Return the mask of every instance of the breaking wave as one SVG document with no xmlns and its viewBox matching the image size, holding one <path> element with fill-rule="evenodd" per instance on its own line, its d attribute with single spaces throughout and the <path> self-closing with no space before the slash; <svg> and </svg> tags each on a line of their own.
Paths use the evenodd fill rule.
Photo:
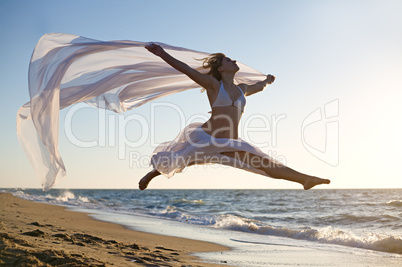
<svg viewBox="0 0 402 267">
<path fill-rule="evenodd" d="M 345 246 L 372 250 L 393 253 L 402 254 L 402 237 L 383 234 L 367 233 L 359 235 L 334 228 L 330 226 L 319 229 L 308 227 L 300 229 L 294 229 L 287 227 L 276 226 L 268 225 L 256 220 L 247 219 L 237 215 L 226 214 L 222 215 L 203 216 L 197 215 L 191 215 L 185 212 L 181 209 L 173 206 L 169 206 L 164 210 L 156 214 L 161 217 L 192 224 L 203 225 L 215 228 L 245 232 L 263 235 L 267 235 L 290 238 L 294 239 L 311 241 L 329 244 L 333 244 Z"/>
</svg>

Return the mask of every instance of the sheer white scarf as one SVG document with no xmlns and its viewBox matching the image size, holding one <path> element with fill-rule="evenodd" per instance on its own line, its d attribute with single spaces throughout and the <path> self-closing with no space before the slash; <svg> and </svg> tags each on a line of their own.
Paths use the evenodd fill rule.
<svg viewBox="0 0 402 267">
<path fill-rule="evenodd" d="M 74 35 L 61 33 L 45 34 L 37 44 L 33 52 L 29 68 L 29 87 L 30 101 L 20 108 L 17 115 L 17 133 L 20 143 L 41 181 L 43 190 L 48 190 L 58 182 L 66 175 L 66 169 L 58 149 L 59 129 L 59 110 L 79 102 L 83 102 L 101 108 L 106 108 L 115 112 L 123 112 L 134 108 L 161 97 L 187 90 L 201 87 L 185 75 L 175 70 L 158 57 L 147 51 L 144 47 L 147 43 L 132 41 L 100 41 Z M 202 67 L 202 62 L 198 60 L 210 54 L 159 43 L 171 55 L 202 72 L 207 72 Z M 254 83 L 264 79 L 265 75 L 243 64 L 238 62 L 240 69 L 235 78 L 235 83 Z"/>
</svg>

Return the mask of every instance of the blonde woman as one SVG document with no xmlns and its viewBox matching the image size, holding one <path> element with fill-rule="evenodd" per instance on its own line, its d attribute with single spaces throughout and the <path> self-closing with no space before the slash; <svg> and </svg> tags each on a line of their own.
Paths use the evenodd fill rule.
<svg viewBox="0 0 402 267">
<path fill-rule="evenodd" d="M 159 57 L 171 66 L 184 74 L 206 90 L 212 110 L 210 119 L 204 123 L 191 124 L 184 129 L 174 141 L 161 144 L 155 150 L 151 160 L 154 169 L 142 178 L 139 183 L 140 190 L 146 189 L 151 180 L 161 174 L 169 177 L 189 166 L 197 164 L 217 164 L 227 165 L 278 179 L 283 179 L 301 184 L 307 190 L 319 184 L 329 184 L 330 180 L 316 177 L 300 173 L 275 161 L 257 148 L 239 138 L 238 133 L 239 122 L 243 113 L 246 102 L 245 97 L 262 91 L 265 87 L 275 81 L 275 76 L 267 75 L 266 79 L 252 85 L 242 84 L 235 84 L 234 77 L 239 68 L 235 61 L 220 53 L 213 54 L 204 59 L 203 67 L 210 70 L 207 74 L 203 74 L 171 56 L 160 45 L 150 44 L 145 47 L 150 52 Z"/>
</svg>

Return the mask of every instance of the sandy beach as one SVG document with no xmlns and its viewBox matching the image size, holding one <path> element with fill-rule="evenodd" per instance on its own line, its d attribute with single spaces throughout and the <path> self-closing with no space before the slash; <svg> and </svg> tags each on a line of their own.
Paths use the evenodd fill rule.
<svg viewBox="0 0 402 267">
<path fill-rule="evenodd" d="M 8 193 L 0 193 L 1 208 L 0 219 L 0 265 L 11 266 L 41 266 L 52 265 L 75 266 L 204 266 L 218 266 L 203 262 L 198 258 L 189 254 L 197 252 L 228 251 L 226 247 L 211 243 L 187 239 L 145 233 L 127 229 L 120 225 L 94 220 L 84 213 L 69 211 L 63 207 L 33 202 L 17 198 Z"/>
</svg>

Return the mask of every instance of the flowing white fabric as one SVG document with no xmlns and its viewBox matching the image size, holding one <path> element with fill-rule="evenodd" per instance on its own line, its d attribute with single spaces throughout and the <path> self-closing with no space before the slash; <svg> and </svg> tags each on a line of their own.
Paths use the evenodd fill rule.
<svg viewBox="0 0 402 267">
<path fill-rule="evenodd" d="M 100 41 L 74 35 L 61 33 L 45 34 L 37 44 L 33 52 L 29 68 L 29 85 L 30 101 L 21 107 L 17 115 L 17 133 L 20 143 L 41 181 L 43 190 L 48 190 L 58 182 L 66 175 L 66 169 L 58 149 L 59 127 L 59 110 L 79 102 L 85 102 L 96 107 L 108 109 L 117 112 L 123 112 L 164 96 L 199 87 L 199 86 L 183 74 L 175 70 L 158 57 L 147 51 L 144 47 L 147 43 L 132 41 Z M 203 72 L 202 63 L 199 59 L 206 57 L 208 53 L 158 43 L 172 56 L 186 63 L 191 67 Z M 238 62 L 240 69 L 235 78 L 235 83 L 253 83 L 264 79 L 265 75 L 243 64 Z"/>
</svg>

